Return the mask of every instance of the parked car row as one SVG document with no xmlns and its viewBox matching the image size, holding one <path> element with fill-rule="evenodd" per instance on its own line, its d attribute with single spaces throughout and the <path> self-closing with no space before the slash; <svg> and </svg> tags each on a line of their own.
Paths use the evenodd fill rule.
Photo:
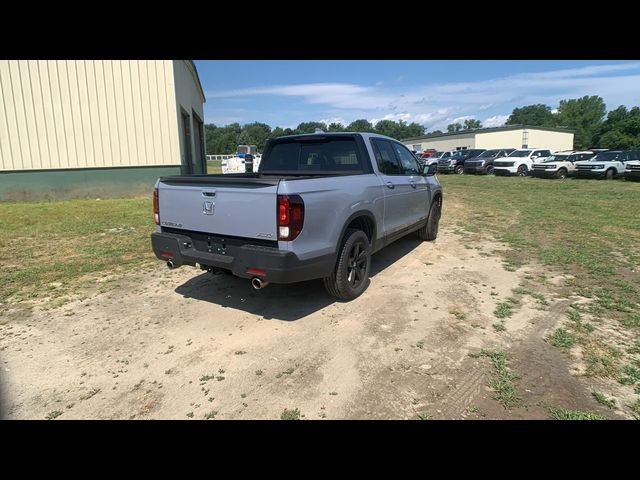
<svg viewBox="0 0 640 480">
<path fill-rule="evenodd" d="M 505 176 L 532 176 L 542 178 L 555 178 L 562 179 L 572 176 L 579 178 L 599 178 L 610 179 L 621 177 L 628 179 L 640 179 L 640 150 L 594 150 L 576 151 L 572 150 L 552 152 L 549 148 L 527 149 L 505 148 L 507 149 L 472 149 L 444 152 L 433 152 L 428 157 L 418 158 L 425 166 L 437 162 L 437 173 L 476 174 L 491 174 Z"/>
</svg>

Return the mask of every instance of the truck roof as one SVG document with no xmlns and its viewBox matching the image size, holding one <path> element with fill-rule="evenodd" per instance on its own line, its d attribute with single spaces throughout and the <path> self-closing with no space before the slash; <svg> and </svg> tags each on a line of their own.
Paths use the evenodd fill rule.
<svg viewBox="0 0 640 480">
<path fill-rule="evenodd" d="M 299 134 L 284 136 L 276 137 L 271 140 L 284 139 L 293 139 L 297 137 L 315 137 L 313 136 L 322 137 L 334 136 L 349 135 L 359 135 L 365 138 L 381 138 L 395 141 L 401 143 L 399 140 L 383 135 L 375 133 L 365 132 L 319 132 L 317 133 L 311 133 Z"/>
</svg>

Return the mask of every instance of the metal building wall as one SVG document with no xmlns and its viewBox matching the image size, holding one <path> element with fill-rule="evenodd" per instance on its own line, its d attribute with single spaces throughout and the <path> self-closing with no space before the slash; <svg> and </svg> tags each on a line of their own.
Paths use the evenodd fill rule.
<svg viewBox="0 0 640 480">
<path fill-rule="evenodd" d="M 0 60 L 0 171 L 15 171 L 51 169 L 180 165 L 180 155 L 173 61 L 125 60 L 52 60 L 36 61 Z"/>
</svg>

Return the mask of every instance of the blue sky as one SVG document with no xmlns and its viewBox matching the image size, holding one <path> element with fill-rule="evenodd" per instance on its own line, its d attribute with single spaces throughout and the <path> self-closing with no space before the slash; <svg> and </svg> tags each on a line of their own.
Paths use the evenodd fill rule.
<svg viewBox="0 0 640 480">
<path fill-rule="evenodd" d="M 258 121 L 274 126 L 293 127 L 304 121 L 340 122 L 345 125 L 358 118 L 365 118 L 373 122 L 383 119 L 414 121 L 423 125 L 429 130 L 445 130 L 447 124 L 469 118 L 479 118 L 485 126 L 501 126 L 515 107 L 542 102 L 555 109 L 561 99 L 580 97 L 586 95 L 601 95 L 610 109 L 623 105 L 630 107 L 640 105 L 640 61 L 511 61 L 507 60 L 487 61 L 294 61 L 199 61 L 195 60 L 206 97 L 205 122 L 223 125 L 235 122 L 242 124 Z"/>
</svg>

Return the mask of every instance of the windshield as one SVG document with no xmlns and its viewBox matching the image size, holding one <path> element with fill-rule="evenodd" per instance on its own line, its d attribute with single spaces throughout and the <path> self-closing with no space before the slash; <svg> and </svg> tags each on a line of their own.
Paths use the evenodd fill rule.
<svg viewBox="0 0 640 480">
<path fill-rule="evenodd" d="M 508 155 L 510 157 L 528 157 L 532 150 L 517 150 Z"/>
<path fill-rule="evenodd" d="M 545 163 L 557 161 L 565 161 L 569 159 L 571 157 L 568 155 L 563 154 L 559 155 L 553 155 L 546 158 Z"/>
<path fill-rule="evenodd" d="M 479 158 L 494 157 L 498 155 L 501 151 L 502 150 L 487 150 L 478 155 Z"/>
<path fill-rule="evenodd" d="M 621 152 L 617 151 L 613 151 L 611 152 L 603 152 L 598 154 L 594 157 L 589 160 L 590 161 L 611 161 L 616 160 L 621 153 Z"/>
</svg>

